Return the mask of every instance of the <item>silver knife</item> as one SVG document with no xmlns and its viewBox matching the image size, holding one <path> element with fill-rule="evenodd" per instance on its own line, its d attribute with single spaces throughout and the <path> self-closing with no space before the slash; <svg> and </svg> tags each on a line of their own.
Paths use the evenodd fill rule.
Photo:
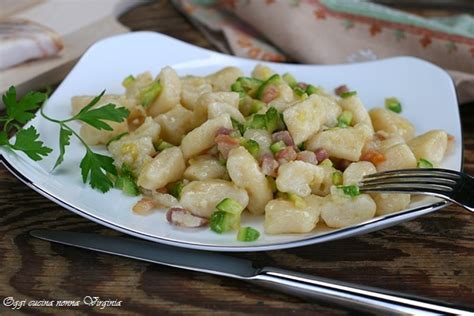
<svg viewBox="0 0 474 316">
<path fill-rule="evenodd" d="M 258 268 L 249 260 L 237 258 L 213 252 L 186 249 L 130 238 L 115 237 L 84 233 L 46 230 L 34 230 L 29 233 L 34 237 L 53 242 L 76 247 L 168 266 L 217 275 L 229 277 L 237 279 L 306 299 L 324 302 L 342 306 L 348 309 L 396 315 L 414 314 L 419 315 L 474 315 L 474 309 L 466 307 L 455 306 L 451 304 L 379 289 L 366 287 L 271 267 Z"/>
</svg>

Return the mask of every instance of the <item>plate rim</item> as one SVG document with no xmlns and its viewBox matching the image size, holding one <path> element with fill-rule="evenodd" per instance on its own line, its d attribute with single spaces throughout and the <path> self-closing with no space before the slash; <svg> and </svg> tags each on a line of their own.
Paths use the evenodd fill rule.
<svg viewBox="0 0 474 316">
<path fill-rule="evenodd" d="M 35 183 L 15 168 L 0 151 L 0 161 L 11 174 L 33 190 L 49 200 L 74 213 L 101 225 L 138 238 L 184 248 L 212 251 L 237 252 L 256 252 L 286 249 L 300 247 L 349 237 L 361 230 L 368 233 L 376 229 L 380 222 L 386 223 L 382 229 L 400 223 L 400 217 L 409 216 L 408 220 L 433 212 L 452 204 L 444 200 L 404 211 L 376 217 L 368 221 L 314 236 L 308 236 L 299 240 L 278 242 L 270 244 L 252 245 L 216 245 L 178 240 L 171 238 L 153 236 L 147 233 L 139 232 L 122 225 L 117 224 L 89 213 L 61 199 Z M 74 68 L 98 45 L 110 40 L 115 40 L 119 38 L 140 35 L 150 35 L 173 41 L 183 45 L 215 55 L 219 55 L 229 58 L 256 62 L 252 59 L 224 54 L 203 48 L 157 32 L 147 31 L 139 31 L 107 37 L 96 42 L 88 48 L 60 84 L 57 89 L 61 87 L 63 81 L 68 78 Z M 438 66 L 425 60 L 409 56 L 398 56 L 378 60 L 362 62 L 356 64 L 378 63 L 390 60 L 403 60 L 410 59 L 427 64 L 440 70 L 450 79 L 451 87 L 455 91 L 454 82 L 447 72 Z M 461 158 L 460 169 L 462 172 L 464 165 L 464 151 L 463 134 L 459 108 L 457 107 L 458 124 L 461 128 Z M 290 64 L 282 63 L 291 66 L 311 66 L 324 67 L 345 66 L 354 64 L 332 64 L 328 65 L 310 64 Z M 454 93 L 455 102 L 459 105 L 458 96 Z M 267 64 L 283 64 L 273 62 L 261 61 Z"/>
<path fill-rule="evenodd" d="M 430 213 L 445 207 L 453 203 L 445 201 L 441 201 L 428 205 L 397 213 L 376 217 L 368 221 L 319 235 L 311 236 L 299 240 L 275 243 L 267 245 L 262 245 L 244 246 L 238 245 L 230 246 L 210 245 L 185 241 L 180 241 L 170 238 L 158 237 L 145 233 L 135 231 L 126 227 L 98 217 L 88 213 L 57 197 L 34 183 L 27 177 L 21 173 L 2 155 L 0 161 L 6 169 L 22 182 L 39 194 L 51 201 L 74 213 L 79 215 L 96 223 L 131 236 L 151 241 L 179 247 L 199 250 L 233 252 L 255 252 L 277 250 L 293 248 L 335 240 L 350 237 L 351 233 L 373 226 L 382 221 L 394 225 L 398 223 L 394 220 L 405 215 L 412 214 L 413 218 Z M 422 213 L 417 216 L 416 213 Z"/>
</svg>

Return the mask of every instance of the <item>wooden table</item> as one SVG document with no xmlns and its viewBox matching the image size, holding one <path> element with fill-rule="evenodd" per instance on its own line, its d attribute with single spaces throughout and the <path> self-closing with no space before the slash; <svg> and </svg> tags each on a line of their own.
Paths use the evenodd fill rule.
<svg viewBox="0 0 474 316">
<path fill-rule="evenodd" d="M 174 314 L 206 315 L 211 314 L 267 314 L 282 315 L 347 314 L 344 310 L 304 301 L 234 280 L 155 265 L 48 243 L 29 237 L 28 231 L 41 228 L 117 235 L 119 234 L 69 212 L 29 189 L 0 166 L 0 315 L 14 314 L 13 310 L 3 307 L 3 297 L 12 297 L 18 300 L 81 300 L 87 296 L 122 301 L 121 307 L 93 308 L 88 306 L 53 308 L 43 307 L 24 307 L 19 311 L 30 314 L 145 314 L 149 315 Z M 451 206 L 427 216 L 387 229 L 358 237 L 290 250 L 261 253 L 245 253 L 237 255 L 251 259 L 259 264 L 276 266 L 350 282 L 439 299 L 455 303 L 474 304 L 474 217 L 459 207 Z M 213 48 L 194 28 L 164 0 L 136 8 L 122 17 L 120 21 L 135 30 L 151 30 L 161 32 L 207 48 Z M 465 153 L 465 172 L 474 175 L 474 104 L 461 106 Z"/>
</svg>

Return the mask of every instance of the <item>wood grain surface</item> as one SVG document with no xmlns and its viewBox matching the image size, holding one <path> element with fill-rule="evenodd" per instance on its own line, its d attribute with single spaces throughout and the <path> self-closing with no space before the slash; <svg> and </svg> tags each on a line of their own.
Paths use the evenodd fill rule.
<svg viewBox="0 0 474 316">
<path fill-rule="evenodd" d="M 104 308 L 85 306 L 56 308 L 25 306 L 20 309 L 20 313 L 36 315 L 58 314 L 62 315 L 83 314 L 99 315 L 108 314 L 183 315 L 235 315 L 258 314 L 288 315 L 349 314 L 346 310 L 304 301 L 234 280 L 170 268 L 48 243 L 29 237 L 28 232 L 33 229 L 54 229 L 115 235 L 119 234 L 71 213 L 34 192 L 11 175 L 4 167 L 0 166 L 0 316 L 19 313 L 1 304 L 5 297 L 13 297 L 16 301 L 67 300 L 82 301 L 85 296 L 99 297 L 103 300 L 122 300 L 121 306 Z M 335 279 L 463 304 L 474 304 L 474 216 L 458 207 L 450 206 L 433 214 L 377 232 L 353 238 L 289 250 L 260 253 L 242 253 L 235 256 L 249 258 L 261 265 L 271 265 Z M 167 1 L 158 1 L 134 9 L 121 18 L 121 22 L 135 30 L 151 30 L 164 33 L 206 48 L 213 48 Z M 461 106 L 465 153 L 465 172 L 474 175 L 474 104 Z"/>
</svg>

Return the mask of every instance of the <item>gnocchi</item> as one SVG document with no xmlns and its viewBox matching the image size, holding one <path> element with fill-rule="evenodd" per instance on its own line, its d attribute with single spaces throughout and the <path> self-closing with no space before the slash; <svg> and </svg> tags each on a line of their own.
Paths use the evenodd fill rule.
<svg viewBox="0 0 474 316">
<path fill-rule="evenodd" d="M 213 91 L 217 92 L 220 91 L 230 91 L 230 86 L 240 77 L 244 75 L 242 71 L 238 68 L 234 67 L 226 67 L 206 77 L 206 80 L 211 84 Z"/>
<path fill-rule="evenodd" d="M 261 64 L 257 64 L 253 70 L 251 74 L 252 77 L 261 80 L 266 80 L 276 73 L 272 69 L 267 66 Z"/>
<path fill-rule="evenodd" d="M 311 186 L 312 194 L 313 194 L 320 196 L 326 196 L 331 193 L 330 192 L 331 187 L 333 184 L 333 174 L 338 171 L 332 166 L 320 166 L 323 173 L 323 177 L 321 182 L 317 184 L 312 183 L 310 186 Z"/>
<path fill-rule="evenodd" d="M 280 166 L 278 170 L 278 175 L 276 179 L 276 183 L 277 189 L 281 192 L 293 193 L 303 197 L 305 197 L 311 194 L 311 186 L 318 186 L 322 183 L 324 176 L 324 172 L 321 167 L 301 161 L 291 161 Z"/>
<path fill-rule="evenodd" d="M 270 185 L 261 170 L 255 158 L 243 147 L 238 147 L 230 151 L 227 163 L 227 168 L 230 177 L 235 184 L 247 190 L 249 197 L 249 201 L 248 210 L 254 214 L 263 214 L 265 206 L 273 197 L 273 194 Z"/>
<path fill-rule="evenodd" d="M 407 208 L 409 204 L 411 199 L 410 194 L 394 193 L 371 193 L 371 197 L 372 197 L 376 204 L 376 215 L 384 215 L 396 212 L 403 210 Z"/>
<path fill-rule="evenodd" d="M 232 107 L 238 110 L 239 102 L 239 95 L 234 92 L 217 92 L 213 93 L 206 93 L 200 96 L 194 109 L 193 116 L 194 114 L 194 125 L 198 126 L 205 122 L 208 118 L 209 114 L 208 113 L 209 107 L 217 108 L 222 107 Z"/>
<path fill-rule="evenodd" d="M 402 169 L 409 168 L 415 168 L 417 164 L 416 158 L 408 145 L 404 143 L 401 143 L 383 150 L 382 152 L 386 160 L 377 165 L 377 171 L 381 172 L 382 171 Z"/>
<path fill-rule="evenodd" d="M 260 151 L 259 153 L 259 157 L 260 157 L 265 154 L 270 154 L 271 152 L 270 147 L 272 144 L 272 139 L 271 135 L 267 130 L 259 129 L 247 129 L 244 133 L 243 137 L 246 139 L 250 139 L 255 141 L 258 143 Z"/>
<path fill-rule="evenodd" d="M 321 200 L 324 198 L 313 195 L 309 195 L 304 200 L 304 207 L 298 208 L 293 202 L 281 199 L 272 200 L 266 204 L 265 211 L 265 218 L 264 227 L 267 234 L 305 233 L 312 231 L 315 227 L 319 220 Z"/>
<path fill-rule="evenodd" d="M 114 159 L 115 165 L 119 168 L 121 168 L 123 164 L 126 164 L 136 176 L 139 174 L 143 165 L 146 161 L 151 160 L 151 156 L 155 154 L 154 142 L 158 141 L 160 133 L 160 125 L 153 121 L 152 117 L 147 117 L 144 123 L 137 129 L 129 134 L 124 136 L 117 140 L 110 142 L 108 149 Z"/>
<path fill-rule="evenodd" d="M 339 104 L 343 110 L 350 111 L 353 115 L 353 119 L 352 121 L 354 125 L 359 123 L 366 125 L 369 129 L 370 134 L 373 134 L 374 131 L 371 119 L 367 110 L 358 96 L 356 95 L 350 97 L 342 99 Z"/>
<path fill-rule="evenodd" d="M 444 156 L 447 149 L 448 143 L 448 136 L 446 132 L 441 130 L 432 130 L 416 137 L 409 141 L 408 145 L 417 159 L 427 159 L 435 165 L 439 165 Z"/>
<path fill-rule="evenodd" d="M 321 123 L 321 119 L 326 117 L 325 109 L 321 106 L 315 103 L 316 94 L 314 97 L 312 96 L 305 100 L 297 103 L 283 111 L 283 117 L 288 130 L 292 136 L 295 143 L 299 144 L 305 141 L 317 132 L 319 131 Z"/>
<path fill-rule="evenodd" d="M 150 116 L 154 117 L 162 113 L 164 113 L 170 110 L 180 102 L 181 88 L 181 82 L 175 70 L 170 67 L 164 67 L 161 71 L 156 80 L 160 82 L 161 86 L 161 90 L 158 96 L 154 102 L 149 106 L 147 110 Z"/>
<path fill-rule="evenodd" d="M 174 108 L 167 112 L 159 115 L 154 119 L 158 122 L 161 127 L 161 138 L 166 141 L 174 145 L 179 145 L 182 139 L 186 133 L 192 129 L 193 115 L 192 111 L 188 110 L 179 104 L 174 107 Z"/>
<path fill-rule="evenodd" d="M 335 194 L 331 194 L 325 197 L 321 207 L 321 217 L 328 227 L 340 228 L 360 223 L 370 219 L 375 216 L 376 208 L 376 204 L 368 194 L 364 194 L 354 197 L 348 197 L 337 193 Z"/>
<path fill-rule="evenodd" d="M 210 155 L 204 155 L 193 158 L 188 161 L 189 165 L 186 169 L 184 173 L 184 179 L 195 180 L 221 179 L 226 175 L 227 171 L 225 167 L 220 163 L 218 159 Z"/>
<path fill-rule="evenodd" d="M 245 123 L 245 118 L 239 110 L 239 109 L 228 104 L 222 104 L 220 105 L 216 103 L 212 103 L 208 105 L 208 119 L 212 119 L 218 117 L 222 115 L 227 114 L 233 119 L 241 123 Z"/>
<path fill-rule="evenodd" d="M 215 144 L 214 140 L 217 132 L 221 127 L 228 128 L 232 128 L 232 123 L 229 115 L 223 115 L 216 118 L 209 120 L 200 126 L 196 128 L 183 137 L 181 144 L 181 148 L 183 152 L 185 159 L 188 159 L 210 148 Z"/>
<path fill-rule="evenodd" d="M 81 134 L 86 142 L 91 145 L 106 144 L 120 176 L 122 169 L 130 170 L 130 181 L 146 196 L 135 205 L 135 212 L 163 207 L 199 222 L 199 226 L 209 224 L 211 229 L 221 233 L 228 229 L 238 229 L 242 212 L 260 216 L 266 234 L 309 233 L 322 224 L 335 229 L 358 224 L 374 217 L 401 211 L 410 206 L 410 194 L 386 193 L 359 194 L 358 185 L 364 176 L 381 171 L 416 167 L 423 159 L 438 167 L 446 154 L 449 135 L 443 130 L 432 130 L 415 137 L 414 125 L 400 114 L 401 105 L 396 109 L 390 107 L 367 109 L 356 92 L 329 93 L 320 88 L 298 81 L 288 74 L 281 76 L 266 65 L 257 65 L 248 77 L 237 67 L 227 67 L 207 76 L 180 76 L 170 67 L 164 67 L 154 79 L 149 72 L 127 77 L 123 82 L 125 93 L 104 95 L 95 106 L 99 107 L 111 103 L 129 110 L 128 119 L 122 122 L 110 122 L 113 131 L 98 130 L 85 123 L 81 128 Z M 77 113 L 94 98 L 89 96 L 75 96 L 71 101 L 73 115 Z M 219 220 L 234 221 L 223 223 L 218 227 L 213 226 Z"/>
<path fill-rule="evenodd" d="M 208 179 L 210 180 L 193 181 L 184 187 L 180 201 L 181 205 L 195 215 L 208 218 L 213 212 L 217 204 L 226 198 L 231 198 L 238 202 L 242 207 L 246 208 L 249 202 L 249 197 L 246 191 L 232 182 L 218 179 Z"/>
<path fill-rule="evenodd" d="M 317 108 L 323 108 L 319 111 L 325 113 L 320 119 L 320 126 L 328 126 L 332 127 L 336 125 L 338 118 L 342 111 L 341 107 L 334 99 L 324 95 L 315 94 L 313 98 L 314 101 Z"/>
<path fill-rule="evenodd" d="M 196 107 L 197 101 L 201 95 L 212 92 L 212 86 L 205 78 L 192 76 L 187 76 L 181 79 L 181 84 L 182 88 L 181 93 L 181 104 L 188 109 L 192 111 Z"/>
<path fill-rule="evenodd" d="M 405 141 L 408 141 L 414 137 L 414 130 L 415 132 L 414 125 L 400 115 L 394 112 L 384 108 L 375 108 L 368 112 L 372 121 L 373 127 L 375 131 L 383 131 L 391 135 L 398 135 L 404 138 Z"/>
<path fill-rule="evenodd" d="M 174 147 L 163 150 L 152 160 L 146 161 L 138 177 L 137 184 L 142 187 L 149 190 L 154 190 L 162 188 L 169 183 L 181 179 L 182 176 L 185 170 L 185 163 L 182 152 L 179 147 Z"/>
<path fill-rule="evenodd" d="M 127 77 L 132 79 L 130 80 L 124 79 L 123 83 L 125 90 L 125 96 L 127 100 L 131 100 L 134 104 L 140 104 L 141 102 L 142 93 L 146 87 L 150 85 L 153 81 L 153 78 L 150 72 L 144 72 L 135 77 Z"/>
<path fill-rule="evenodd" d="M 279 111 L 281 112 L 290 107 L 295 103 L 294 101 L 294 97 L 293 90 L 285 83 L 283 82 L 279 84 L 278 83 L 277 88 L 279 92 L 278 96 L 269 103 L 268 102 L 268 107 L 274 107 Z"/>
<path fill-rule="evenodd" d="M 377 172 L 376 168 L 371 162 L 365 161 L 358 162 L 352 163 L 343 171 L 343 185 L 357 185 L 362 180 L 365 175 L 371 174 Z"/>
<path fill-rule="evenodd" d="M 358 161 L 362 153 L 362 149 L 368 138 L 367 133 L 363 126 L 357 126 L 353 127 L 328 129 L 320 132 L 310 138 L 306 143 L 306 148 L 313 151 L 323 147 L 329 154 L 329 156 L 342 159 L 346 159 L 350 161 Z"/>
</svg>

